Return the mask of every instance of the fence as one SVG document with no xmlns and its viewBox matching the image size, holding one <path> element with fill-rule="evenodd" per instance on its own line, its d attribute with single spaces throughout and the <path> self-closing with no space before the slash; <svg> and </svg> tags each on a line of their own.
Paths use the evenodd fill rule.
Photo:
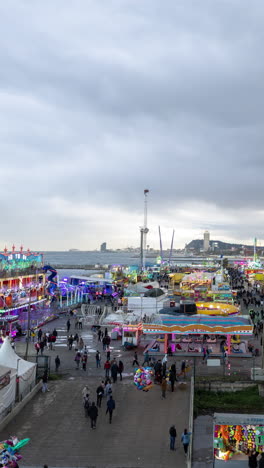
<svg viewBox="0 0 264 468">
<path fill-rule="evenodd" d="M 229 357 L 228 361 L 225 362 L 221 359 L 209 359 L 204 363 L 201 356 L 193 356 L 188 359 L 184 356 L 179 356 L 175 359 L 179 377 L 188 380 L 190 380 L 193 376 L 195 384 L 200 381 L 226 381 L 233 382 L 240 381 L 259 382 L 258 373 L 257 369 L 259 368 L 255 357 L 243 358 Z M 186 366 L 185 376 L 183 377 L 180 372 L 182 360 L 185 360 Z M 218 361 L 219 365 L 211 366 L 209 361 Z"/>
</svg>

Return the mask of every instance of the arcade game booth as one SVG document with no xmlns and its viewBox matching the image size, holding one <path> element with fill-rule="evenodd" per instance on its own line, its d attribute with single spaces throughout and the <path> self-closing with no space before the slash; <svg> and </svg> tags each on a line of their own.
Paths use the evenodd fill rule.
<svg viewBox="0 0 264 468">
<path fill-rule="evenodd" d="M 214 466 L 217 467 L 226 466 L 231 468 L 240 467 L 238 468 L 248 467 L 248 450 L 255 450 L 261 454 L 264 450 L 264 415 L 220 413 L 214 413 L 214 437 L 213 441 L 214 451 Z"/>
</svg>

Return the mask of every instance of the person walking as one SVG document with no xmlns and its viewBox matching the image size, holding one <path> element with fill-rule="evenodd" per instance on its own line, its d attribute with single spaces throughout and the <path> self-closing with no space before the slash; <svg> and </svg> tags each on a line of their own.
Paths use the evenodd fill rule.
<svg viewBox="0 0 264 468">
<path fill-rule="evenodd" d="M 148 367 L 149 365 L 149 359 L 150 359 L 148 351 L 147 351 L 144 356 L 144 360 L 142 365 L 143 367 L 146 362 Z"/>
<path fill-rule="evenodd" d="M 109 400 L 107 402 L 107 407 L 106 414 L 109 413 L 109 422 L 111 425 L 112 421 L 112 415 L 115 408 L 115 401 L 112 396 L 112 394 L 109 398 Z"/>
<path fill-rule="evenodd" d="M 71 350 L 72 350 L 73 340 L 73 336 L 71 335 L 68 339 L 68 349 Z"/>
<path fill-rule="evenodd" d="M 186 367 L 186 362 L 184 359 L 181 364 L 181 375 L 182 373 L 185 379 Z"/>
<path fill-rule="evenodd" d="M 122 381 L 122 375 L 124 368 L 123 362 L 120 360 L 118 366 L 118 372 L 120 376 L 120 381 Z"/>
<path fill-rule="evenodd" d="M 47 387 L 48 377 L 48 372 L 49 371 L 45 370 L 42 377 L 42 392 L 45 393 L 46 391 L 49 392 L 48 385 Z"/>
<path fill-rule="evenodd" d="M 40 350 L 40 344 L 38 341 L 36 344 L 35 342 L 35 346 L 34 344 L 37 354 L 37 356 Z"/>
<path fill-rule="evenodd" d="M 85 372 L 86 371 L 87 361 L 87 354 L 84 354 L 81 356 L 82 368 Z"/>
<path fill-rule="evenodd" d="M 76 348 L 78 345 L 79 341 L 79 337 L 78 333 L 76 333 L 73 339 L 75 342 L 76 340 Z"/>
<path fill-rule="evenodd" d="M 76 370 L 79 370 L 80 362 L 81 358 L 81 354 L 78 350 L 77 352 L 74 359 L 76 363 Z"/>
<path fill-rule="evenodd" d="M 101 383 L 97 388 L 96 392 L 97 394 L 97 405 L 100 409 L 101 405 L 102 399 L 104 393 L 104 389 Z"/>
<path fill-rule="evenodd" d="M 259 461 L 259 463 L 258 467 L 260 468 L 264 468 L 264 452 L 262 452 L 261 457 Z"/>
<path fill-rule="evenodd" d="M 117 379 L 118 371 L 118 366 L 115 359 L 114 359 L 113 363 L 111 367 L 111 376 L 113 380 L 113 383 L 116 383 Z"/>
<path fill-rule="evenodd" d="M 83 317 L 80 317 L 79 320 L 79 329 L 82 329 L 83 327 Z"/>
<path fill-rule="evenodd" d="M 88 385 L 85 385 L 82 391 L 82 395 L 83 401 L 88 394 L 88 396 L 90 395 L 90 391 Z"/>
<path fill-rule="evenodd" d="M 101 356 L 99 351 L 97 350 L 96 354 L 95 358 L 96 356 L 96 366 L 97 368 L 101 367 Z"/>
<path fill-rule="evenodd" d="M 258 467 L 258 463 L 257 458 L 259 454 L 260 453 L 254 450 L 249 450 L 248 455 L 248 467 L 251 468 L 256 468 Z"/>
<path fill-rule="evenodd" d="M 35 331 L 36 330 L 32 329 L 30 331 L 30 336 L 32 340 L 33 344 L 34 343 L 36 335 Z"/>
<path fill-rule="evenodd" d="M 45 345 L 45 342 L 44 341 L 40 341 L 39 346 L 40 344 L 40 350 L 42 356 L 43 354 L 44 349 Z"/>
<path fill-rule="evenodd" d="M 101 340 L 101 337 L 103 332 L 102 332 L 100 328 L 98 331 L 98 335 L 97 333 L 98 337 L 98 342 L 102 341 Z"/>
<path fill-rule="evenodd" d="M 176 378 L 176 376 L 172 369 L 170 369 L 169 375 L 169 379 L 171 386 L 171 392 L 174 392 L 174 386 Z"/>
<path fill-rule="evenodd" d="M 110 369 L 111 365 L 109 361 L 110 360 L 107 360 L 104 365 L 105 373 L 105 377 L 108 378 L 109 376 Z"/>
<path fill-rule="evenodd" d="M 170 440 L 170 450 L 175 450 L 175 443 L 177 435 L 177 431 L 176 430 L 175 425 L 172 425 L 169 430 Z"/>
<path fill-rule="evenodd" d="M 110 360 L 110 352 L 111 354 L 110 349 L 109 347 L 105 350 L 107 350 L 106 356 L 107 360 L 111 361 Z"/>
<path fill-rule="evenodd" d="M 105 335 L 102 340 L 103 347 L 103 351 L 107 350 L 106 349 L 107 341 Z"/>
<path fill-rule="evenodd" d="M 105 393 L 107 398 L 107 402 L 110 398 L 111 395 L 112 397 L 112 387 L 111 382 L 109 379 L 105 387 Z"/>
<path fill-rule="evenodd" d="M 85 415 L 85 417 L 88 417 L 89 415 L 90 402 L 89 398 L 89 394 L 87 393 L 83 400 L 84 409 Z"/>
<path fill-rule="evenodd" d="M 42 337 L 42 333 L 43 334 L 41 327 L 38 331 L 38 342 L 40 342 Z"/>
<path fill-rule="evenodd" d="M 90 417 L 91 421 L 91 427 L 92 429 L 96 429 L 96 423 L 98 415 L 98 409 L 94 402 L 92 402 L 92 404 L 89 409 L 88 413 Z"/>
<path fill-rule="evenodd" d="M 68 319 L 66 324 L 67 328 L 67 333 L 69 333 L 71 326 L 71 324 L 70 319 Z"/>
<path fill-rule="evenodd" d="M 161 385 L 162 395 L 162 399 L 165 399 L 166 398 L 167 382 L 166 378 L 163 378 L 162 381 Z"/>
<path fill-rule="evenodd" d="M 56 372 L 58 372 L 61 362 L 59 356 L 57 355 L 55 359 L 55 368 Z"/>
<path fill-rule="evenodd" d="M 188 432 L 187 429 L 184 429 L 184 431 L 181 437 L 181 441 L 183 445 L 185 456 L 187 456 L 189 444 L 190 442 L 190 438 L 191 432 Z"/>
<path fill-rule="evenodd" d="M 134 359 L 132 365 L 133 366 L 138 365 L 136 366 L 141 367 L 139 365 L 137 353 L 135 350 L 134 355 Z"/>
<path fill-rule="evenodd" d="M 78 345 L 78 348 L 80 351 L 84 349 L 84 342 L 82 337 L 80 337 Z"/>
</svg>

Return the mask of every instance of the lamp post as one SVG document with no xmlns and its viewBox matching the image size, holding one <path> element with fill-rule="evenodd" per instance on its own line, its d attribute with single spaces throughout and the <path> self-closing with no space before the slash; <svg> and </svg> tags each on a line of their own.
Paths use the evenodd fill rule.
<svg viewBox="0 0 264 468">
<path fill-rule="evenodd" d="M 30 288 L 29 297 L 28 313 L 27 330 L 27 336 L 26 345 L 25 360 L 27 360 L 28 356 L 29 338 L 29 333 L 30 335 L 29 329 L 30 331 L 30 326 L 31 308 L 31 290 Z"/>
<path fill-rule="evenodd" d="M 16 380 L 16 401 L 19 401 L 19 377 L 18 372 L 19 366 L 19 362 L 21 359 L 22 358 L 18 358 L 17 361 L 17 365 Z"/>
</svg>

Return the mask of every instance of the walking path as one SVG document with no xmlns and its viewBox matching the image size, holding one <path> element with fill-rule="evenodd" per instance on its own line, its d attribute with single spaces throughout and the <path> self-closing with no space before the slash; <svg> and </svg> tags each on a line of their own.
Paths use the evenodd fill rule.
<svg viewBox="0 0 264 468">
<path fill-rule="evenodd" d="M 42 328 L 51 330 L 56 326 L 59 336 L 55 351 L 44 352 L 52 356 L 53 367 L 55 355 L 59 354 L 62 362 L 61 372 L 65 374 L 62 380 L 49 382 L 50 392 L 44 394 L 40 392 L 0 434 L 0 441 L 11 434 L 15 434 L 20 438 L 30 437 L 30 442 L 23 450 L 23 465 L 36 467 L 46 464 L 50 467 L 134 468 L 171 468 L 187 466 L 180 438 L 183 428 L 188 427 L 189 411 L 189 381 L 186 385 L 177 387 L 174 393 L 168 391 L 166 399 L 162 401 L 160 386 L 156 385 L 148 392 L 138 391 L 133 383 L 132 353 L 121 350 L 120 341 L 114 344 L 112 354 L 123 361 L 125 368 L 123 381 L 113 384 L 113 396 L 116 402 L 116 409 L 113 415 L 113 422 L 110 426 L 106 413 L 106 403 L 104 399 L 100 410 L 96 430 L 91 430 L 89 419 L 85 418 L 82 404 L 81 391 L 86 383 L 91 390 L 92 400 L 96 401 L 95 391 L 104 375 L 103 368 L 95 369 L 95 352 L 98 347 L 102 355 L 102 367 L 105 359 L 101 344 L 88 328 L 80 331 L 85 342 L 89 347 L 88 367 L 87 372 L 75 369 L 74 356 L 76 352 L 67 349 L 65 326 L 65 317 Z M 169 429 L 172 424 L 176 425 L 178 435 L 175 452 L 169 450 Z M 25 345 L 23 342 L 17 344 L 17 351 L 22 353 Z M 143 357 L 139 352 L 140 363 Z"/>
</svg>

